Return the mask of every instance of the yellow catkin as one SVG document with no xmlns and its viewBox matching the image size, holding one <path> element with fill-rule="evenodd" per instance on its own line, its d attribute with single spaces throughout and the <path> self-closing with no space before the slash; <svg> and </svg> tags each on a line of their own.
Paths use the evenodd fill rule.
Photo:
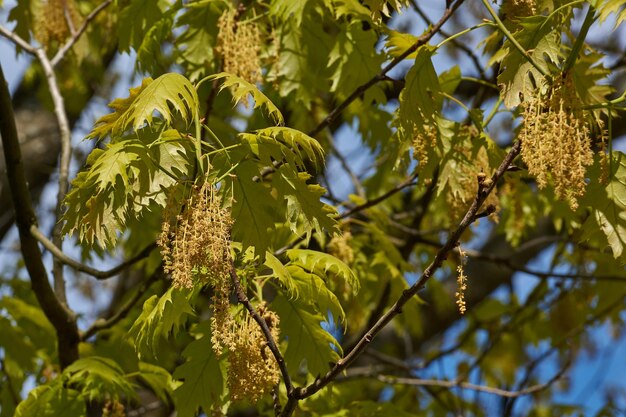
<svg viewBox="0 0 626 417">
<path fill-rule="evenodd" d="M 224 282 L 229 282 L 230 254 L 230 229 L 232 222 L 229 211 L 221 206 L 221 200 L 212 184 L 206 183 L 199 187 L 194 185 L 190 197 L 186 200 L 183 211 L 174 217 L 175 221 L 170 217 L 166 217 L 162 224 L 162 230 L 158 243 L 161 249 L 165 272 L 171 274 L 174 286 L 189 288 L 199 285 L 209 284 L 216 288 L 224 286 Z M 165 210 L 166 216 L 172 212 L 172 207 Z"/>
<path fill-rule="evenodd" d="M 586 184 L 585 179 L 587 167 L 593 163 L 593 155 L 591 144 L 590 125 L 582 110 L 582 104 L 576 95 L 571 79 L 567 78 L 555 86 L 546 96 L 532 97 L 524 103 L 524 120 L 520 135 L 522 143 L 521 155 L 528 168 L 530 174 L 536 178 L 539 188 L 545 188 L 549 182 L 553 185 L 557 198 L 566 201 L 574 211 L 578 206 L 578 198 L 584 194 Z"/>
<path fill-rule="evenodd" d="M 228 9 L 223 13 L 218 22 L 218 31 L 216 51 L 222 58 L 224 71 L 234 74 L 253 84 L 261 81 L 261 66 L 260 62 L 261 40 L 261 33 L 259 27 L 253 22 L 249 22 L 245 23 L 238 21 L 239 13 L 236 9 Z"/>
<path fill-rule="evenodd" d="M 436 146 L 437 140 L 437 128 L 431 124 L 427 124 L 420 126 L 415 126 L 413 130 L 412 146 L 413 150 L 414 159 L 419 162 L 419 167 L 422 167 L 428 163 L 428 155 L 432 149 Z"/>
<path fill-rule="evenodd" d="M 354 252 L 350 244 L 351 239 L 352 241 L 352 235 L 350 231 L 345 231 L 340 234 L 335 234 L 328 244 L 327 247 L 329 253 L 342 261 L 348 264 L 352 263 L 354 260 Z"/>
<path fill-rule="evenodd" d="M 275 359 L 269 348 L 259 325 L 251 316 L 246 314 L 246 318 L 235 324 L 232 333 L 232 346 L 228 354 L 229 367 L 228 372 L 228 383 L 232 401 L 247 400 L 252 403 L 256 403 L 264 396 L 279 382 L 280 372 Z M 264 320 L 271 332 L 273 338 L 276 342 L 279 337 L 279 317 L 262 304 L 257 307 L 258 313 Z"/>
<path fill-rule="evenodd" d="M 458 247 L 460 258 L 459 263 L 457 267 L 457 290 L 455 294 L 455 301 L 459 311 L 461 315 L 465 314 L 466 310 L 465 292 L 467 289 L 467 277 L 464 271 L 464 265 L 466 257 L 466 253 L 460 247 Z"/>
<path fill-rule="evenodd" d="M 501 11 L 504 17 L 509 20 L 516 20 L 523 17 L 533 16 L 533 15 L 537 14 L 537 2 L 534 0 L 505 0 L 502 5 Z"/>
<path fill-rule="evenodd" d="M 80 14 L 73 0 L 48 0 L 42 2 L 40 7 L 35 14 L 34 33 L 35 37 L 43 46 L 47 47 L 53 42 L 62 43 L 72 35 L 72 28 L 75 32 L 80 24 L 81 20 Z"/>
<path fill-rule="evenodd" d="M 125 409 L 124 405 L 117 401 L 107 401 L 104 406 L 102 410 L 102 417 L 126 417 Z"/>
</svg>

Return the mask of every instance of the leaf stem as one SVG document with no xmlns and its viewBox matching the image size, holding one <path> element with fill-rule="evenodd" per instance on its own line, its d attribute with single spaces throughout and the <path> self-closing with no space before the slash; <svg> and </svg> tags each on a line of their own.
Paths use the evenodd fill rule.
<svg viewBox="0 0 626 417">
<path fill-rule="evenodd" d="M 483 22 L 463 30 L 448 37 L 443 40 L 437 45 L 436 44 L 435 49 L 438 49 L 443 46 L 447 43 L 453 41 L 459 37 L 460 37 L 476 29 L 477 29 L 488 26 L 497 26 L 492 22 Z"/>
<path fill-rule="evenodd" d="M 501 95 L 499 95 L 497 100 L 493 107 L 493 108 L 490 113 L 487 117 L 483 122 L 483 126 L 488 126 L 498 112 L 498 111 L 500 107 L 503 102 L 503 99 Z"/>
<path fill-rule="evenodd" d="M 539 65 L 525 49 L 521 45 L 513 36 L 506 27 L 493 8 L 489 2 L 489 0 L 481 0 L 484 5 L 487 9 L 494 20 L 500 31 L 508 38 L 511 43 L 520 54 L 539 71 L 540 74 L 547 78 L 550 78 L 550 74 L 545 70 L 539 66 Z"/>
<path fill-rule="evenodd" d="M 584 44 L 585 39 L 591 26 L 595 20 L 595 8 L 590 4 L 586 15 L 580 30 L 580 32 L 564 65 L 563 70 L 564 74 L 572 68 L 576 61 Z"/>
</svg>

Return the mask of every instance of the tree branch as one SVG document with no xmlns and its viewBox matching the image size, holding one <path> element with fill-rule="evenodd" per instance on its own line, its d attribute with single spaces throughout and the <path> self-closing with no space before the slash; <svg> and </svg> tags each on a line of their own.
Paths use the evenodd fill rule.
<svg viewBox="0 0 626 417">
<path fill-rule="evenodd" d="M 382 329 L 397 315 L 401 313 L 402 308 L 428 281 L 441 266 L 451 251 L 457 246 L 459 239 L 463 233 L 471 224 L 482 204 L 493 189 L 498 181 L 504 174 L 511 163 L 520 151 L 520 142 L 516 141 L 492 177 L 489 185 L 485 186 L 484 182 L 479 182 L 479 189 L 477 195 L 456 230 L 452 232 L 444 246 L 439 250 L 430 265 L 425 269 L 420 278 L 410 287 L 406 289 L 390 309 L 385 313 L 348 354 L 334 365 L 331 370 L 308 386 L 296 390 L 291 398 L 298 399 L 304 399 L 316 393 L 330 382 L 353 362 L 365 349 Z M 283 411 L 283 416 L 290 416 Z"/>
<path fill-rule="evenodd" d="M 373 199 L 369 200 L 362 204 L 354 207 L 343 213 L 336 218 L 339 220 L 346 218 L 354 214 L 376 205 L 380 203 L 389 198 L 398 192 L 410 186 L 415 185 L 414 182 L 418 175 L 416 172 L 404 181 L 393 188 L 389 190 L 380 196 Z"/>
<path fill-rule="evenodd" d="M 81 334 L 81 341 L 85 341 L 100 331 L 111 327 L 127 316 L 130 311 L 142 297 L 151 285 L 152 283 L 156 281 L 160 271 L 160 269 L 144 280 L 144 281 L 134 294 L 114 315 L 107 319 L 97 319 L 85 332 Z"/>
<path fill-rule="evenodd" d="M 459 388 L 463 389 L 483 392 L 496 395 L 507 398 L 515 398 L 532 394 L 544 390 L 548 388 L 561 378 L 568 368 L 568 363 L 561 370 L 545 383 L 531 386 L 521 390 L 513 391 L 492 387 L 454 380 L 451 381 L 428 379 L 408 378 L 394 377 L 382 375 L 377 375 L 376 379 L 384 383 L 415 386 L 425 386 L 449 388 Z"/>
<path fill-rule="evenodd" d="M 312 137 L 316 135 L 333 122 L 336 117 L 355 100 L 360 96 L 368 89 L 379 82 L 385 80 L 387 73 L 419 48 L 427 43 L 442 27 L 464 1 L 465 0 L 457 0 L 454 4 L 448 7 L 439 21 L 434 25 L 425 33 L 418 38 L 415 43 L 400 55 L 395 58 L 388 64 L 377 74 L 367 82 L 360 86 L 342 102 L 329 113 L 325 119 L 307 134 Z"/>
<path fill-rule="evenodd" d="M 491 5 L 488 0 L 481 0 L 487 10 L 494 20 L 499 29 L 509 40 L 513 46 L 529 63 L 535 67 L 540 74 L 547 78 L 550 78 L 550 74 L 537 63 L 533 58 L 519 43 L 508 30 Z"/>
<path fill-rule="evenodd" d="M 64 101 L 51 63 L 48 59 L 44 50 L 40 48 L 36 50 L 36 56 L 42 66 L 48 83 L 48 87 L 54 106 L 54 111 L 57 121 L 59 129 L 61 144 L 61 153 L 59 165 L 59 175 L 56 208 L 55 212 L 56 218 L 52 240 L 57 247 L 62 248 L 62 229 L 63 225 L 60 220 L 64 212 L 63 201 L 68 190 L 69 186 L 69 167 L 71 160 L 71 131 L 65 108 Z M 53 261 L 54 288 L 57 296 L 61 302 L 67 304 L 65 288 L 65 283 L 63 275 L 63 265 L 56 257 Z"/>
<path fill-rule="evenodd" d="M 111 269 L 102 271 L 81 263 L 71 258 L 64 253 L 51 241 L 33 224 L 30 229 L 31 235 L 36 239 L 56 258 L 62 263 L 71 267 L 76 270 L 87 274 L 99 280 L 104 280 L 112 277 L 118 274 L 130 266 L 145 258 L 157 247 L 156 242 L 147 246 L 137 254 L 131 258 L 123 262 Z"/>
<path fill-rule="evenodd" d="M 235 268 L 234 261 L 231 259 L 230 271 L 231 279 L 233 283 L 238 301 L 243 304 L 250 314 L 260 327 L 266 339 L 269 348 L 274 356 L 282 374 L 286 389 L 289 396 L 291 397 L 294 387 L 287 369 L 285 361 L 276 343 L 266 322 L 258 313 L 249 300 L 241 284 Z"/>
<path fill-rule="evenodd" d="M 508 257 L 503 257 L 470 249 L 464 249 L 465 254 L 469 257 L 499 264 L 504 266 L 512 271 L 526 273 L 540 278 L 568 280 L 595 281 L 626 281 L 626 276 L 612 275 L 601 275 L 573 273 L 558 273 L 551 271 L 540 271 L 516 264 Z"/>
<path fill-rule="evenodd" d="M 486 79 L 487 78 L 482 64 L 479 58 L 473 50 L 469 47 L 463 43 L 456 39 L 451 39 L 454 46 L 458 48 L 467 54 L 482 79 Z M 416 0 L 409 0 L 412 6 L 426 24 L 430 26 L 434 24 L 433 23 L 426 14 L 419 6 Z M 446 38 L 451 38 L 450 34 L 443 30 L 439 30 L 441 35 Z"/>
<path fill-rule="evenodd" d="M 113 0 L 106 0 L 95 8 L 85 19 L 83 23 L 80 28 L 76 31 L 72 33 L 72 37 L 61 47 L 55 55 L 50 61 L 51 67 L 56 67 L 68 52 L 80 38 L 87 28 L 90 22 L 97 17 L 98 14 L 112 3 Z"/>
<path fill-rule="evenodd" d="M 0 25 L 0 35 L 6 38 L 18 46 L 31 55 L 36 56 L 36 49 L 18 35 L 11 31 Z"/>
<path fill-rule="evenodd" d="M 55 329 L 57 334 L 59 360 L 62 368 L 66 367 L 78 358 L 78 344 L 80 339 L 75 315 L 67 306 L 59 301 L 49 283 L 47 273 L 42 261 L 42 255 L 37 241 L 30 233 L 30 227 L 36 223 L 36 217 L 33 209 L 25 176 L 23 164 L 8 86 L 0 66 L 0 127 L 6 162 L 8 180 L 16 214 L 16 221 L 19 233 L 24 263 L 29 274 L 33 291 L 44 313 Z"/>
</svg>

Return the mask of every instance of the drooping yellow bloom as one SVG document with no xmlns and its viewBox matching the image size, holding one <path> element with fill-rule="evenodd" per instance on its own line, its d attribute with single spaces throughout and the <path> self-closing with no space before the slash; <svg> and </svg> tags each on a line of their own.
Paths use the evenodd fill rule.
<svg viewBox="0 0 626 417">
<path fill-rule="evenodd" d="M 520 135 L 522 143 L 521 156 L 528 167 L 529 173 L 535 177 L 539 188 L 544 188 L 548 183 L 552 183 L 557 198 L 565 200 L 574 211 L 578 206 L 578 198 L 584 194 L 586 184 L 585 179 L 587 167 L 593 163 L 593 154 L 591 146 L 590 124 L 582 109 L 582 104 L 576 93 L 570 77 L 566 78 L 554 86 L 546 96 L 532 97 L 524 103 L 524 120 Z"/>
</svg>

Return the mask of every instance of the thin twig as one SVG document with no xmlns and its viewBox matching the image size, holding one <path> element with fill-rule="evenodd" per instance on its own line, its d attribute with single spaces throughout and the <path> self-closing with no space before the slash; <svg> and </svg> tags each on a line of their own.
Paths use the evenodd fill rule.
<svg viewBox="0 0 626 417">
<path fill-rule="evenodd" d="M 364 210 L 372 207 L 384 201 L 392 196 L 398 192 L 410 186 L 415 185 L 415 182 L 414 182 L 418 175 L 416 172 L 404 181 L 393 188 L 389 190 L 380 196 L 373 199 L 367 201 L 359 205 L 352 208 L 338 216 L 337 219 L 340 220 L 349 217 L 354 214 Z"/>
<path fill-rule="evenodd" d="M 482 64 L 480 60 L 473 50 L 465 44 L 457 40 L 458 39 L 453 39 L 452 42 L 455 46 L 463 51 L 468 55 L 478 72 L 481 78 L 485 79 L 487 78 Z M 419 6 L 416 0 L 410 0 L 411 4 L 415 10 L 429 27 L 433 23 L 423 10 Z M 446 38 L 450 38 L 452 36 L 443 29 L 439 31 L 442 36 Z"/>
<path fill-rule="evenodd" d="M 28 53 L 36 57 L 36 49 L 18 35 L 11 31 L 0 25 L 0 35 L 8 39 Z"/>
<path fill-rule="evenodd" d="M 90 22 L 97 17 L 98 14 L 107 7 L 114 1 L 112 0 L 106 0 L 95 8 L 85 19 L 78 31 L 72 33 L 72 37 L 61 47 L 55 55 L 50 61 L 52 67 L 56 67 L 68 52 L 80 38 L 87 28 Z"/>
<path fill-rule="evenodd" d="M 289 396 L 293 393 L 294 387 L 287 369 L 285 361 L 278 347 L 266 322 L 259 314 L 249 300 L 241 284 L 235 268 L 234 261 L 231 259 L 230 271 L 231 279 L 233 283 L 238 301 L 243 304 L 250 314 L 260 327 L 265 337 L 270 350 L 274 356 L 282 374 L 286 389 Z"/>
<path fill-rule="evenodd" d="M 511 391 L 493 387 L 486 386 L 465 382 L 428 379 L 408 378 L 394 377 L 382 375 L 375 376 L 379 381 L 390 384 L 394 384 L 416 386 L 425 386 L 449 388 L 459 388 L 463 389 L 483 392 L 509 398 L 515 398 L 532 394 L 547 389 L 563 376 L 569 366 L 564 366 L 561 370 L 545 383 L 531 386 L 517 391 Z"/>
<path fill-rule="evenodd" d="M 427 43 L 435 34 L 439 32 L 441 28 L 453 14 L 456 10 L 465 0 L 457 0 L 454 4 L 447 8 L 439 21 L 435 24 L 425 33 L 416 39 L 414 44 L 384 67 L 381 71 L 368 81 L 360 86 L 341 103 L 336 107 L 312 130 L 307 134 L 312 137 L 316 135 L 332 123 L 337 116 L 355 100 L 371 87 L 381 81 L 386 80 L 386 74 L 419 48 Z"/>
<path fill-rule="evenodd" d="M 56 258 L 62 263 L 76 270 L 87 274 L 99 280 L 108 279 L 118 274 L 132 265 L 145 258 L 157 247 L 156 242 L 147 246 L 136 255 L 121 263 L 112 269 L 106 270 L 99 270 L 74 260 L 64 253 L 51 241 L 34 225 L 30 229 L 30 233 Z"/>
<path fill-rule="evenodd" d="M 401 313 L 403 307 L 417 292 L 423 288 L 428 281 L 441 266 L 447 257 L 456 247 L 460 237 L 470 225 L 479 209 L 498 181 L 502 177 L 513 160 L 519 154 L 521 142 L 516 141 L 492 177 L 489 185 L 480 182 L 478 192 L 466 214 L 455 231 L 451 233 L 446 243 L 437 253 L 430 265 L 425 269 L 420 278 L 412 286 L 405 290 L 394 304 L 369 330 L 353 349 L 345 357 L 341 359 L 323 376 L 317 379 L 311 384 L 294 392 L 294 397 L 298 399 L 304 399 L 314 394 L 324 387 L 353 362 L 365 349 L 382 329 L 396 316 Z"/>
<path fill-rule="evenodd" d="M 470 249 L 464 250 L 467 256 L 475 259 L 484 260 L 502 265 L 513 271 L 526 273 L 540 278 L 568 280 L 595 281 L 626 281 L 626 276 L 612 275 L 600 275 L 573 273 L 559 273 L 551 271 L 540 271 L 516 264 L 512 261 L 513 257 L 500 257 L 496 255 L 484 253 Z"/>
<path fill-rule="evenodd" d="M 384 201 L 400 191 L 410 186 L 415 185 L 414 181 L 417 177 L 417 173 L 416 173 L 404 181 L 380 196 L 356 206 L 335 217 L 336 220 L 341 220 L 359 212 L 372 207 Z M 273 255 L 279 256 L 288 250 L 293 248 L 298 244 L 304 240 L 306 235 L 301 235 L 290 243 L 275 251 Z"/>
<path fill-rule="evenodd" d="M 335 155 L 340 164 L 343 169 L 349 176 L 356 193 L 360 196 L 365 196 L 365 193 L 363 187 L 356 174 L 351 168 L 346 159 L 341 153 L 336 146 L 334 139 L 330 134 L 329 137 L 329 144 L 331 149 Z"/>
<path fill-rule="evenodd" d="M 62 249 L 62 231 L 63 225 L 61 218 L 64 212 L 63 201 L 69 188 L 69 167 L 71 160 L 71 133 L 70 126 L 65 109 L 64 100 L 61 93 L 52 64 L 48 59 L 44 50 L 39 47 L 36 51 L 36 56 L 41 64 L 48 83 L 48 87 L 54 106 L 54 111 L 57 121 L 60 135 L 61 147 L 61 153 L 59 165 L 59 171 L 58 186 L 56 208 L 55 212 L 56 216 L 52 240 L 55 245 Z M 53 262 L 54 289 L 57 296 L 63 303 L 67 304 L 65 289 L 65 282 L 63 276 L 63 265 L 57 258 Z"/>
<path fill-rule="evenodd" d="M 160 272 L 160 267 L 158 270 L 146 279 L 144 281 L 140 286 L 132 297 L 113 315 L 107 319 L 97 319 L 85 332 L 81 334 L 81 341 L 85 341 L 87 340 L 98 332 L 102 330 L 110 328 L 127 316 L 130 311 L 142 297 L 151 285 L 152 283 L 156 281 Z"/>
<path fill-rule="evenodd" d="M 540 74 L 547 78 L 550 78 L 550 74 L 537 63 L 534 59 L 519 43 L 508 30 L 491 5 L 488 0 L 481 0 L 487 10 L 494 20 L 499 29 L 503 34 L 510 42 L 517 51 L 532 65 L 537 69 Z"/>
</svg>

